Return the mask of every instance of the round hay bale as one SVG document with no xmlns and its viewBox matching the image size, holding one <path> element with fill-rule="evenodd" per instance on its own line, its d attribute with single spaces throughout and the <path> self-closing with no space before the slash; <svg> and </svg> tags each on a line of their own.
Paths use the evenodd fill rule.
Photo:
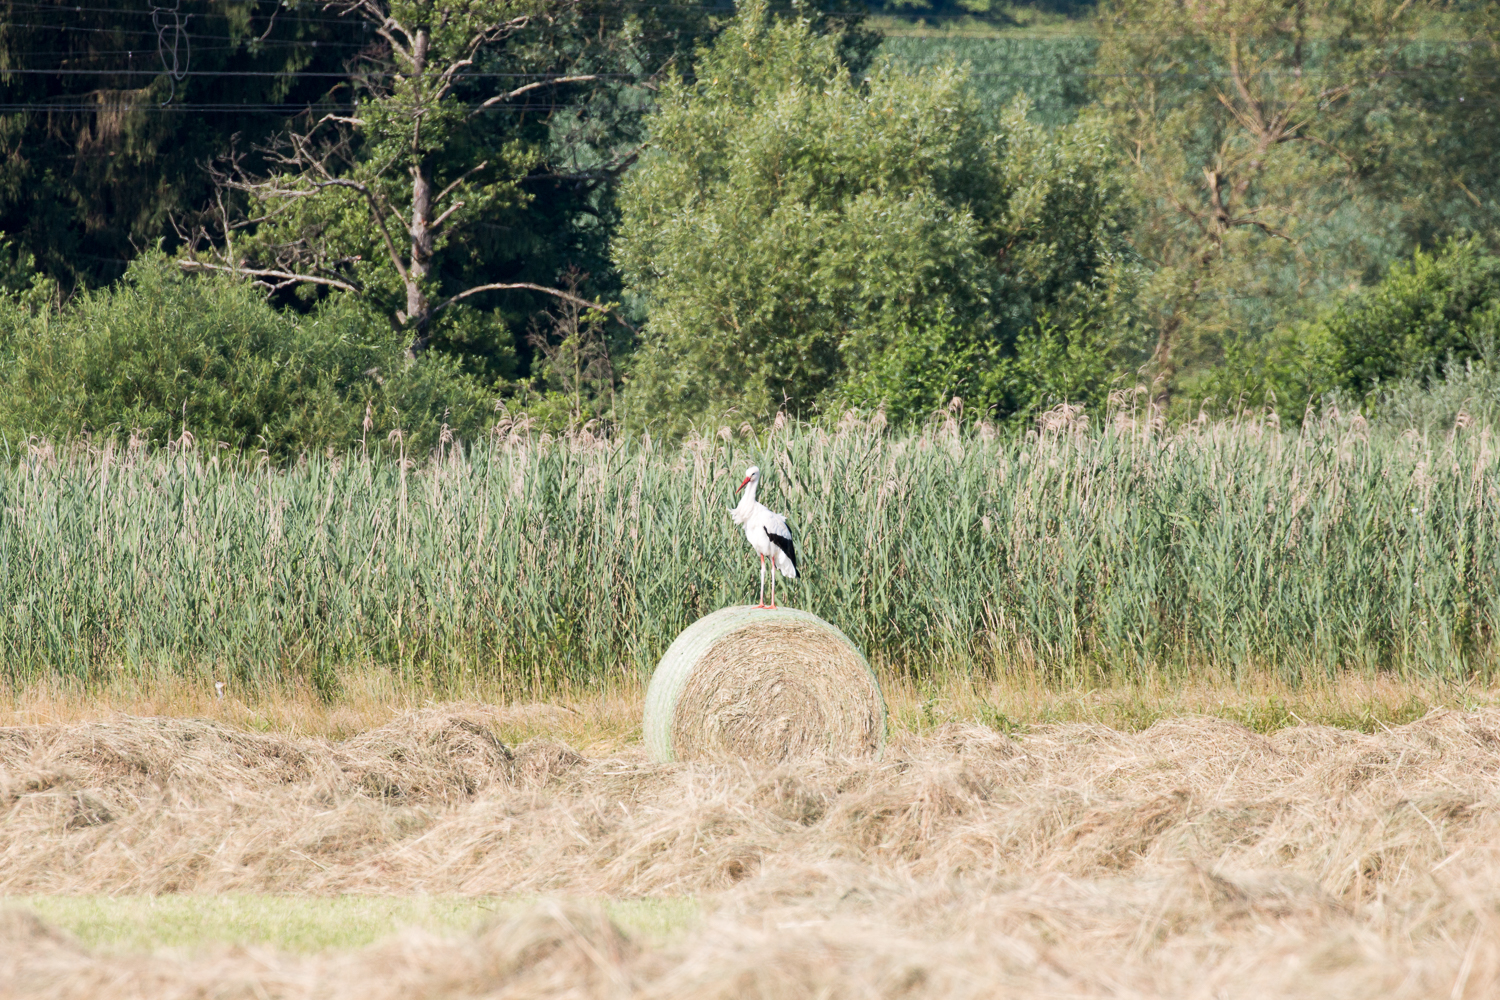
<svg viewBox="0 0 1500 1000">
<path fill-rule="evenodd" d="M 644 718 L 644 740 L 654 759 L 665 762 L 727 753 L 768 763 L 823 753 L 841 756 L 881 755 L 885 744 L 886 710 L 877 680 L 859 649 L 836 627 L 805 611 L 735 606 L 700 618 L 677 637 L 657 665 L 648 689 Z"/>
</svg>

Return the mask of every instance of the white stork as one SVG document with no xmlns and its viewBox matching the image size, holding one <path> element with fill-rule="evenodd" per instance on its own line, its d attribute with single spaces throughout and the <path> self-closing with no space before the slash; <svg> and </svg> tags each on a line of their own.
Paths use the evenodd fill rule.
<svg viewBox="0 0 1500 1000">
<path fill-rule="evenodd" d="M 797 578 L 796 553 L 790 529 L 784 517 L 756 501 L 756 492 L 760 475 L 758 467 L 751 466 L 746 472 L 744 479 L 736 492 L 743 491 L 743 497 L 731 512 L 734 522 L 743 526 L 748 541 L 761 558 L 761 587 L 759 608 L 775 608 L 775 576 L 778 569 L 784 577 Z M 766 559 L 772 561 L 771 586 L 771 604 L 765 604 Z"/>
</svg>

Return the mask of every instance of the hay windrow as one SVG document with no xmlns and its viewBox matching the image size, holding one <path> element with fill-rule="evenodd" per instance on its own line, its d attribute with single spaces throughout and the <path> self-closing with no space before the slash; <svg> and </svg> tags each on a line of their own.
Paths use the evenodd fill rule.
<svg viewBox="0 0 1500 1000">
<path fill-rule="evenodd" d="M 821 755 L 848 757 L 879 755 L 885 742 L 885 706 L 877 681 L 863 656 L 841 631 L 813 615 L 792 609 L 769 610 L 732 606 L 698 620 L 674 641 L 655 671 L 647 698 L 645 725 L 647 746 L 659 761 L 688 760 L 714 756 L 732 756 L 769 764 Z"/>
<path fill-rule="evenodd" d="M 881 760 L 819 757 L 767 765 L 726 758 L 657 764 L 641 749 L 593 758 L 552 740 L 505 744 L 502 717 L 468 705 L 429 708 L 342 742 L 292 738 L 170 720 L 121 718 L 92 725 L 16 727 L 0 733 L 0 893 L 215 892 L 698 895 L 707 917 L 688 937 L 659 946 L 630 941 L 591 908 L 548 908 L 452 941 L 411 932 L 361 953 L 302 956 L 228 950 L 149 957 L 94 953 L 22 915 L 0 916 L 0 997 L 190 997 L 234 983 L 227 995 L 297 997 L 456 995 L 619 997 L 853 996 L 1488 997 L 1500 990 L 1500 711 L 1442 712 L 1370 735 L 1302 726 L 1265 737 L 1223 720 L 1180 717 L 1133 734 L 1083 724 L 1041 727 L 1018 739 L 969 723 L 899 737 Z M 403 795 L 376 794 L 363 782 L 373 772 L 402 781 Z"/>
<path fill-rule="evenodd" d="M 470 705 L 413 712 L 343 742 L 260 734 L 193 720 L 130 718 L 80 725 L 16 727 L 0 732 L 0 890 L 8 893 L 213 891 L 353 893 L 565 891 L 619 895 L 719 891 L 771 864 L 848 860 L 925 879 L 960 872 L 1004 879 L 1048 870 L 1088 877 L 1207 857 L 1239 869 L 1289 868 L 1343 899 L 1382 887 L 1392 865 L 1406 879 L 1459 851 L 1445 871 L 1479 863 L 1461 848 L 1500 842 L 1500 712 L 1441 712 L 1373 736 L 1305 726 L 1264 737 L 1217 718 L 1175 719 L 1135 734 L 1076 724 L 1042 727 L 1017 740 L 975 724 L 954 724 L 897 740 L 882 759 L 814 757 L 768 765 L 730 758 L 657 764 L 641 749 L 592 758 L 556 741 L 536 737 L 508 747 L 499 730 L 503 717 Z"/>
</svg>

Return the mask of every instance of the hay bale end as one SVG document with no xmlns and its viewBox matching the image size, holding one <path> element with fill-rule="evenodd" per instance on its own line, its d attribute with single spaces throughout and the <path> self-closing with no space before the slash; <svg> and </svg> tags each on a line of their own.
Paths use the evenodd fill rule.
<svg viewBox="0 0 1500 1000">
<path fill-rule="evenodd" d="M 737 605 L 705 616 L 683 631 L 664 654 L 650 680 L 644 716 L 644 739 L 654 759 L 665 762 L 725 753 L 768 763 L 820 754 L 851 757 L 881 754 L 885 743 L 886 708 L 875 676 L 858 648 L 836 627 L 810 613 L 790 608 L 766 609 Z"/>
</svg>

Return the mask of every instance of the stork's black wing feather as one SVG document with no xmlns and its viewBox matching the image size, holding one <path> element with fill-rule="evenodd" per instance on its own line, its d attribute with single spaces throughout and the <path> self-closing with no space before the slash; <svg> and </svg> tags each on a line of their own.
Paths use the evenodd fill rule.
<svg viewBox="0 0 1500 1000">
<path fill-rule="evenodd" d="M 794 543 L 791 537 L 767 531 L 767 537 L 780 549 L 785 553 L 792 563 L 794 570 L 797 569 L 797 558 Z"/>
</svg>

